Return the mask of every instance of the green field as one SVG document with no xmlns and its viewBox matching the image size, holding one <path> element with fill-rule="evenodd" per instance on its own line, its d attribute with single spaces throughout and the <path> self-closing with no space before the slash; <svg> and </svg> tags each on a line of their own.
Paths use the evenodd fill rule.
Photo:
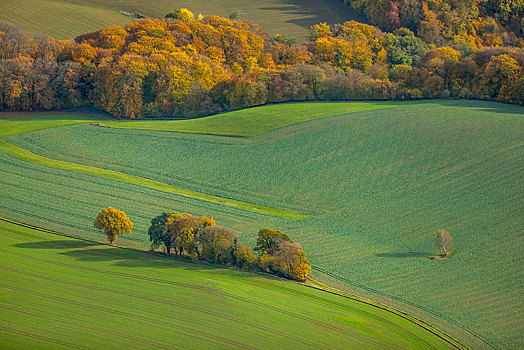
<svg viewBox="0 0 524 350">
<path fill-rule="evenodd" d="M 413 322 L 390 312 L 347 298 L 279 279 L 201 264 L 193 264 L 164 257 L 56 235 L 0 221 L 0 267 L 2 274 L 0 285 L 0 347 L 12 349 L 42 348 L 107 348 L 109 343 L 111 348 L 209 348 L 222 349 L 245 348 L 311 348 L 442 349 L 453 347 L 439 337 Z"/>
<path fill-rule="evenodd" d="M 227 0 L 212 0 L 204 2 L 196 0 L 161 0 L 143 1 L 137 0 L 117 1 L 95 0 L 2 0 L 0 4 L 0 20 L 5 20 L 13 23 L 27 30 L 44 32 L 58 39 L 68 39 L 83 33 L 99 29 L 114 24 L 122 25 L 133 19 L 121 12 L 136 13 L 148 17 L 164 18 L 165 14 L 175 9 L 184 7 L 189 9 L 196 14 L 228 16 L 238 9 L 246 19 L 259 23 L 271 35 L 278 33 L 294 37 L 302 41 L 306 40 L 309 35 L 309 29 L 312 25 L 324 22 L 332 24 L 354 19 L 363 20 L 339 0 L 294 0 L 290 1 L 280 0 L 249 1 Z"/>
<path fill-rule="evenodd" d="M 336 116 L 304 122 L 304 114 L 311 110 L 311 118 L 319 118 L 319 104 L 294 104 L 262 107 L 203 119 L 166 124 L 169 129 L 218 134 L 260 135 L 249 139 L 158 131 L 72 125 L 8 136 L 6 140 L 41 156 L 129 174 L 190 190 L 244 202 L 313 215 L 297 221 L 169 193 L 106 178 L 37 164 L 0 152 L 2 201 L 0 211 L 5 216 L 91 238 L 100 237 L 91 226 L 98 209 L 110 205 L 126 211 L 135 224 L 134 233 L 122 243 L 147 247 L 147 228 L 152 217 L 165 210 L 215 216 L 217 223 L 235 228 L 244 243 L 252 243 L 257 229 L 268 226 L 285 231 L 304 246 L 313 265 L 336 276 L 350 289 L 353 284 L 373 290 L 380 295 L 409 303 L 439 317 L 442 324 L 456 334 L 470 336 L 502 348 L 523 347 L 522 255 L 523 219 L 522 182 L 524 114 L 522 107 L 476 101 L 436 101 L 428 103 L 398 105 L 393 108 L 357 111 L 345 114 L 341 111 L 329 111 Z M 441 228 L 450 231 L 454 239 L 454 256 L 447 261 L 435 262 L 426 258 L 434 253 L 433 242 L 435 231 Z M 279 115 L 274 132 L 245 126 L 245 117 L 268 121 L 268 107 Z M 113 126 L 155 127 L 159 122 L 107 122 Z M 283 127 L 294 114 L 299 124 Z M 215 129 L 219 118 L 223 119 L 226 131 Z M 51 123 L 64 117 L 48 115 Z M 316 269 L 315 276 L 325 278 Z M 347 103 L 349 109 L 359 104 Z"/>
<path fill-rule="evenodd" d="M 217 135 L 250 137 L 259 135 L 263 133 L 297 123 L 336 115 L 397 106 L 421 103 L 417 101 L 398 102 L 382 101 L 380 102 L 328 102 L 306 103 L 290 103 L 270 105 L 240 110 L 196 119 L 167 121 L 163 120 L 122 120 L 104 123 L 104 125 L 120 128 L 124 128 L 182 132 L 187 133 L 196 133 Z"/>
</svg>

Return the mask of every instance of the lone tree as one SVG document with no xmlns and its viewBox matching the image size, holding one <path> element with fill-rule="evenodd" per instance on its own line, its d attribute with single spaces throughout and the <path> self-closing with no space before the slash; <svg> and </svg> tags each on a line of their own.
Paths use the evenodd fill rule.
<svg viewBox="0 0 524 350">
<path fill-rule="evenodd" d="M 435 244 L 437 248 L 439 254 L 443 256 L 447 256 L 448 254 L 448 250 L 451 246 L 453 240 L 451 236 L 447 231 L 439 229 L 436 235 Z"/>
<path fill-rule="evenodd" d="M 111 244 L 116 240 L 117 236 L 125 233 L 130 234 L 133 226 L 132 222 L 130 220 L 124 212 L 114 208 L 108 207 L 100 211 L 94 222 L 94 227 L 100 230 L 103 230 Z"/>
</svg>

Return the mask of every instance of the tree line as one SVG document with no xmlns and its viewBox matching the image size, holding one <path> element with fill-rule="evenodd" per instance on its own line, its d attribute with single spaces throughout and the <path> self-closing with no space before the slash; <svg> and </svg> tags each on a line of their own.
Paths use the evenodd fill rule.
<svg viewBox="0 0 524 350">
<path fill-rule="evenodd" d="M 454 45 L 461 45 L 465 42 L 477 42 L 484 46 L 518 46 L 523 34 L 524 1 L 519 0 L 342 0 L 365 17 L 374 25 L 384 30 L 393 31 L 402 27 L 410 29 L 427 43 L 439 45 L 445 44 Z"/>
<path fill-rule="evenodd" d="M 176 213 L 164 212 L 151 220 L 151 225 L 148 230 L 149 239 L 151 243 L 150 251 L 157 251 L 162 248 L 164 253 L 169 255 L 173 252 L 176 256 L 189 258 L 194 261 L 203 261 L 237 267 L 243 269 L 264 271 L 278 276 L 301 281 L 305 280 L 312 269 L 304 251 L 298 243 L 294 243 L 288 235 L 280 231 L 267 228 L 260 229 L 258 235 L 254 249 L 247 245 L 240 244 L 236 235 L 232 230 L 226 227 L 217 225 L 212 217 L 201 216 L 197 217 L 187 213 Z M 119 235 L 130 234 L 133 226 L 131 221 L 123 211 L 109 207 L 100 211 L 94 222 L 94 226 L 106 234 L 110 243 L 114 242 Z"/>
<path fill-rule="evenodd" d="M 439 11 L 433 1 L 422 2 L 417 19 L 413 20 L 402 14 L 418 1 L 352 1 L 353 6 L 359 3 L 365 12 L 389 6 L 399 6 L 399 23 L 393 26 L 376 21 L 387 33 L 377 27 L 352 21 L 330 26 L 324 23 L 312 26 L 310 41 L 300 45 L 293 39 L 283 34 L 269 37 L 259 25 L 245 20 L 199 15 L 196 20 L 187 8 L 171 12 L 163 19 L 140 18 L 123 26 L 112 26 L 65 41 L 26 32 L 8 23 L 0 22 L 0 111 L 50 110 L 78 108 L 95 108 L 119 117 L 195 117 L 268 103 L 319 100 L 409 99 L 450 97 L 488 99 L 524 105 L 524 41 L 492 18 L 457 13 L 456 18 L 477 18 L 458 23 L 451 32 L 446 33 L 445 6 Z M 427 33 L 438 33 L 441 37 L 434 39 Z M 438 1 L 444 5 L 452 1 Z M 368 18 L 374 18 L 370 11 Z"/>
</svg>

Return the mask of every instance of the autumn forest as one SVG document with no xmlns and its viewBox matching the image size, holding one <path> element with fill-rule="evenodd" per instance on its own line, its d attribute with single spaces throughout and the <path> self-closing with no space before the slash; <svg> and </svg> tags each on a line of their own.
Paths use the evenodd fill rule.
<svg viewBox="0 0 524 350">
<path fill-rule="evenodd" d="M 229 18 L 193 13 L 185 8 L 168 13 L 164 19 L 140 18 L 121 26 L 112 26 L 79 36 L 72 40 L 56 40 L 45 35 L 26 32 L 7 22 L 0 23 L 0 111 L 29 111 L 85 108 L 105 111 L 116 117 L 132 118 L 151 117 L 195 117 L 269 103 L 317 100 L 397 100 L 431 98 L 463 98 L 493 100 L 524 105 L 524 54 L 521 24 L 524 5 L 504 7 L 501 2 L 480 1 L 429 0 L 376 1 L 356 0 L 349 3 L 376 26 L 350 21 L 335 25 L 318 24 L 311 27 L 309 42 L 301 43 L 283 33 L 269 37 L 259 25 L 233 15 Z"/>
</svg>

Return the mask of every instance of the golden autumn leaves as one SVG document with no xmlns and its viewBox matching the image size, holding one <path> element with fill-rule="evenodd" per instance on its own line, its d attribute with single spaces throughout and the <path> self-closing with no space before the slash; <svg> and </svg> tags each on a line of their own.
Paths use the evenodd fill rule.
<svg viewBox="0 0 524 350">
<path fill-rule="evenodd" d="M 130 220 L 124 212 L 113 208 L 109 207 L 101 210 L 96 218 L 94 223 L 94 227 L 100 230 L 103 230 L 111 244 L 116 240 L 117 236 L 121 235 L 125 233 L 130 234 L 133 226 L 132 222 Z"/>
<path fill-rule="evenodd" d="M 286 233 L 266 228 L 259 231 L 255 249 L 262 255 L 257 257 L 250 246 L 239 244 L 236 234 L 229 228 L 216 225 L 213 217 L 202 216 L 199 218 L 187 213 L 180 214 L 164 212 L 152 219 L 148 233 L 151 243 L 151 251 L 163 247 L 167 255 L 174 251 L 175 255 L 187 257 L 194 261 L 204 261 L 238 267 L 242 269 L 259 270 L 283 277 L 302 281 L 306 280 L 311 268 L 305 252 L 298 243 L 294 243 Z M 94 222 L 94 226 L 106 234 L 111 245 L 118 236 L 125 233 L 130 234 L 133 224 L 123 211 L 109 207 L 100 211 Z"/>
</svg>

